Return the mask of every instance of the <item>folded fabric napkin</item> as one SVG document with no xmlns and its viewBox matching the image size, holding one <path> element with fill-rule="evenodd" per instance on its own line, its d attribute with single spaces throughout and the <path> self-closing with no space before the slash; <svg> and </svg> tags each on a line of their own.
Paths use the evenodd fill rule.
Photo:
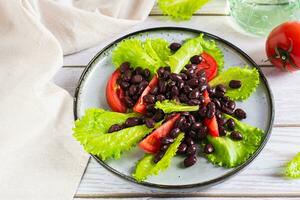
<svg viewBox="0 0 300 200">
<path fill-rule="evenodd" d="M 144 20 L 148 15 L 154 3 L 154 0 L 78 0 L 74 3 L 69 1 L 33 0 L 0 0 L 0 124 L 0 199 L 36 199 L 43 200 L 50 199 L 59 200 L 72 199 L 85 168 L 88 158 L 88 154 L 84 153 L 81 147 L 72 137 L 73 116 L 72 107 L 72 98 L 67 92 L 53 84 L 51 80 L 55 73 L 63 65 L 63 54 L 72 53 L 87 48 L 124 30 Z"/>
</svg>

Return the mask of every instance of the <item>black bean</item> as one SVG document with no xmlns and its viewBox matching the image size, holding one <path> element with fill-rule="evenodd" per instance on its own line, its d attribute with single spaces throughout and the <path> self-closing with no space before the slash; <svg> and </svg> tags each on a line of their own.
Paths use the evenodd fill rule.
<svg viewBox="0 0 300 200">
<path fill-rule="evenodd" d="M 178 128 L 173 128 L 169 134 L 169 135 L 171 138 L 175 138 L 179 135 L 180 129 Z"/>
<path fill-rule="evenodd" d="M 165 66 L 164 69 L 165 71 L 169 71 L 170 73 L 171 69 L 170 66 Z"/>
<path fill-rule="evenodd" d="M 180 102 L 187 103 L 185 102 L 189 101 L 188 97 L 183 93 L 182 92 L 179 96 L 179 97 Z"/>
<path fill-rule="evenodd" d="M 135 101 L 137 101 L 139 99 L 139 95 L 134 95 L 133 97 L 132 95 L 132 100 Z"/>
<path fill-rule="evenodd" d="M 186 74 L 189 75 L 187 76 L 191 78 L 196 76 L 195 71 L 193 68 L 189 68 L 189 70 L 188 68 Z"/>
<path fill-rule="evenodd" d="M 149 78 L 150 74 L 150 70 L 146 68 L 145 70 L 144 68 L 143 74 L 145 78 Z"/>
<path fill-rule="evenodd" d="M 149 128 L 153 128 L 155 125 L 155 121 L 151 118 L 146 118 L 145 121 L 145 125 Z"/>
<path fill-rule="evenodd" d="M 216 107 L 215 109 L 215 104 L 213 102 L 209 102 L 206 107 L 207 107 L 206 117 L 210 119 L 214 117 L 215 115 Z"/>
<path fill-rule="evenodd" d="M 165 153 L 164 151 L 159 151 L 155 156 L 153 162 L 156 163 L 157 163 L 161 160 Z"/>
<path fill-rule="evenodd" d="M 240 132 L 236 131 L 232 131 L 230 135 L 230 137 L 234 140 L 242 140 L 243 138 L 242 134 Z"/>
<path fill-rule="evenodd" d="M 195 141 L 190 137 L 186 137 L 185 139 L 185 143 L 189 146 L 193 145 L 194 143 L 195 145 Z"/>
<path fill-rule="evenodd" d="M 128 108 L 129 107 L 130 108 L 134 106 L 134 102 L 132 100 L 129 96 L 125 96 L 127 97 L 124 97 L 124 101 Z"/>
<path fill-rule="evenodd" d="M 232 110 L 234 110 L 236 106 L 235 102 L 231 100 L 229 100 L 226 105 L 226 107 L 227 107 Z"/>
<path fill-rule="evenodd" d="M 179 74 L 173 73 L 172 74 L 171 72 L 170 79 L 174 81 L 182 80 L 182 78 Z"/>
<path fill-rule="evenodd" d="M 160 67 L 157 71 L 158 76 L 161 77 L 163 76 L 164 71 L 165 71 L 163 67 Z"/>
<path fill-rule="evenodd" d="M 131 80 L 131 83 L 138 83 L 142 82 L 143 78 L 141 75 L 137 74 L 138 75 L 134 75 Z"/>
<path fill-rule="evenodd" d="M 196 70 L 197 69 L 197 65 L 193 64 L 189 64 L 185 65 L 186 70 L 187 69 L 191 69 Z"/>
<path fill-rule="evenodd" d="M 213 101 L 217 109 L 220 109 L 221 108 L 221 104 L 219 100 L 215 98 L 213 98 L 212 101 L 212 103 Z"/>
<path fill-rule="evenodd" d="M 129 118 L 125 121 L 125 125 L 126 127 L 130 127 L 138 125 L 140 122 L 139 118 L 135 117 L 131 117 Z"/>
<path fill-rule="evenodd" d="M 129 82 L 131 80 L 132 76 L 132 72 L 129 70 L 127 70 L 127 72 L 126 70 L 122 76 L 122 80 L 125 81 Z"/>
<path fill-rule="evenodd" d="M 186 122 L 186 118 L 183 116 L 181 116 L 176 122 L 176 127 L 177 127 L 181 129 L 182 129 L 182 128 Z"/>
<path fill-rule="evenodd" d="M 183 123 L 181 127 L 181 130 L 184 132 L 188 131 L 190 128 L 191 124 L 187 122 L 185 123 Z"/>
<path fill-rule="evenodd" d="M 204 148 L 204 153 L 209 154 L 213 153 L 214 152 L 214 148 L 212 144 L 206 144 Z"/>
<path fill-rule="evenodd" d="M 235 89 L 237 89 L 241 87 L 242 85 L 241 81 L 237 80 L 231 80 L 229 83 L 229 87 Z"/>
<path fill-rule="evenodd" d="M 195 123 L 195 119 L 193 115 L 189 114 L 187 117 L 187 119 L 190 124 L 194 124 Z"/>
<path fill-rule="evenodd" d="M 157 94 L 159 89 L 158 90 L 158 86 L 153 86 L 155 87 L 152 87 L 150 91 L 149 90 L 150 94 L 155 95 Z"/>
<path fill-rule="evenodd" d="M 217 119 L 218 125 L 223 126 L 226 124 L 226 120 L 222 118 L 219 118 Z"/>
<path fill-rule="evenodd" d="M 136 94 L 138 90 L 138 86 L 136 85 L 131 85 L 129 88 L 129 92 L 130 96 L 132 96 Z"/>
<path fill-rule="evenodd" d="M 190 58 L 191 63 L 196 64 L 200 64 L 202 61 L 202 57 L 198 55 L 194 55 L 194 56 Z"/>
<path fill-rule="evenodd" d="M 218 84 L 216 87 L 216 90 L 223 93 L 226 93 L 226 86 L 222 84 Z"/>
<path fill-rule="evenodd" d="M 152 112 L 147 111 L 144 115 L 144 116 L 149 118 L 153 117 L 154 113 Z"/>
<path fill-rule="evenodd" d="M 181 89 L 183 88 L 185 84 L 183 80 L 178 80 L 177 83 L 178 88 Z"/>
<path fill-rule="evenodd" d="M 200 129 L 198 131 L 198 138 L 201 140 L 205 139 L 208 133 L 208 128 L 205 126 L 204 126 L 200 127 Z"/>
<path fill-rule="evenodd" d="M 204 96 L 202 95 L 200 95 L 198 99 L 200 102 L 200 104 L 204 104 L 205 100 Z"/>
<path fill-rule="evenodd" d="M 166 145 L 162 145 L 160 149 L 160 151 L 164 152 L 168 149 L 169 145 L 165 144 Z"/>
<path fill-rule="evenodd" d="M 188 105 L 199 105 L 202 103 L 197 99 L 192 99 L 188 101 Z"/>
<path fill-rule="evenodd" d="M 198 111 L 199 116 L 203 118 L 206 117 L 207 110 L 206 106 L 203 105 L 202 107 L 201 105 Z"/>
<path fill-rule="evenodd" d="M 143 69 L 140 67 L 136 67 L 134 71 L 136 75 L 142 75 L 143 73 Z"/>
<path fill-rule="evenodd" d="M 167 91 L 165 94 L 166 99 L 170 99 L 171 97 L 171 91 Z"/>
<path fill-rule="evenodd" d="M 153 104 L 147 104 L 146 106 L 146 110 L 149 112 L 155 112 L 155 105 Z"/>
<path fill-rule="evenodd" d="M 162 73 L 162 78 L 164 79 L 168 79 L 169 78 L 171 73 L 168 71 L 164 71 L 163 75 Z"/>
<path fill-rule="evenodd" d="M 217 118 L 218 119 L 222 118 L 222 112 L 221 114 L 220 110 L 217 109 L 215 113 L 215 115 Z"/>
<path fill-rule="evenodd" d="M 125 81 L 121 81 L 120 85 L 123 90 L 124 88 L 124 90 L 128 88 L 130 85 L 129 83 Z"/>
<path fill-rule="evenodd" d="M 197 132 L 196 132 L 192 130 L 190 131 L 189 131 L 187 135 L 193 139 L 197 139 Z"/>
<path fill-rule="evenodd" d="M 215 91 L 216 90 L 212 87 L 208 85 L 207 87 L 207 91 L 211 97 L 212 96 L 213 96 Z"/>
<path fill-rule="evenodd" d="M 184 160 L 184 165 L 185 167 L 189 167 L 193 165 L 197 162 L 197 159 L 195 155 L 192 155 L 188 157 Z"/>
<path fill-rule="evenodd" d="M 219 126 L 218 128 L 219 132 L 219 135 L 222 136 L 226 136 L 226 131 L 224 127 L 223 126 Z"/>
<path fill-rule="evenodd" d="M 185 85 L 183 88 L 183 91 L 187 94 L 188 94 L 193 90 L 189 85 Z"/>
<path fill-rule="evenodd" d="M 196 145 L 194 144 L 188 145 L 187 143 L 188 146 L 186 152 L 187 155 L 192 155 L 196 153 Z"/>
<path fill-rule="evenodd" d="M 228 108 L 223 105 L 222 104 L 221 110 L 225 113 L 231 115 L 235 112 L 229 108 Z"/>
<path fill-rule="evenodd" d="M 170 144 L 174 142 L 174 139 L 170 137 L 164 137 L 163 139 L 162 137 L 161 144 L 165 145 L 166 144 Z"/>
<path fill-rule="evenodd" d="M 246 112 L 243 110 L 239 108 L 235 110 L 234 113 L 237 118 L 241 120 L 246 118 L 247 116 Z"/>
<path fill-rule="evenodd" d="M 182 80 L 187 80 L 188 78 L 188 76 L 184 73 L 180 73 L 180 75 L 182 78 Z"/>
<path fill-rule="evenodd" d="M 165 81 L 161 80 L 160 79 L 158 84 L 159 90 L 159 91 L 162 95 L 163 94 L 166 92 L 166 85 L 167 83 Z"/>
<path fill-rule="evenodd" d="M 160 120 L 164 119 L 165 116 L 163 111 L 159 109 L 155 112 L 155 113 L 153 117 L 153 120 L 157 122 L 162 121 Z"/>
<path fill-rule="evenodd" d="M 205 85 L 201 85 L 198 87 L 201 93 L 202 93 L 206 90 L 207 86 L 206 83 Z"/>
<path fill-rule="evenodd" d="M 118 125 L 119 124 L 115 124 L 113 125 L 108 129 L 108 133 L 110 133 L 118 131 L 122 129 L 122 126 Z"/>
<path fill-rule="evenodd" d="M 202 127 L 202 123 L 200 122 L 195 122 L 194 124 L 193 122 L 191 129 L 194 130 L 198 130 Z"/>
<path fill-rule="evenodd" d="M 226 123 L 227 128 L 232 131 L 235 129 L 235 123 L 233 119 L 228 119 Z"/>
<path fill-rule="evenodd" d="M 172 43 L 171 43 L 169 47 L 172 51 L 177 51 L 181 46 L 181 44 L 179 43 L 174 43 L 176 42 Z"/>
<path fill-rule="evenodd" d="M 143 97 L 143 101 L 148 104 L 154 104 L 155 102 L 155 96 L 150 94 L 149 94 L 147 95 L 146 95 Z"/>
<path fill-rule="evenodd" d="M 120 72 L 123 73 L 128 70 L 130 69 L 130 63 L 129 62 L 125 62 L 121 64 L 120 67 Z"/>
<path fill-rule="evenodd" d="M 171 81 L 169 82 L 168 82 L 167 86 L 170 88 L 176 85 L 176 82 L 175 81 Z"/>
<path fill-rule="evenodd" d="M 215 91 L 213 95 L 215 97 L 220 98 L 224 97 L 225 93 L 219 91 Z"/>
<path fill-rule="evenodd" d="M 201 69 L 202 70 L 197 71 L 196 75 L 199 77 L 203 77 L 206 78 L 206 74 L 205 70 Z"/>
<path fill-rule="evenodd" d="M 187 149 L 187 145 L 185 143 L 181 143 L 178 148 L 177 152 L 180 154 L 185 154 L 185 153 Z"/>
<path fill-rule="evenodd" d="M 166 99 L 165 96 L 160 94 L 161 95 L 157 95 L 156 99 L 158 100 L 156 101 L 162 101 Z"/>
<path fill-rule="evenodd" d="M 148 81 L 144 80 L 138 85 L 138 94 L 141 94 L 148 85 L 149 84 Z"/>
<path fill-rule="evenodd" d="M 200 91 L 198 89 L 194 89 L 193 91 L 189 93 L 189 98 L 192 99 L 198 99 L 200 96 Z"/>
<path fill-rule="evenodd" d="M 171 89 L 171 92 L 172 96 L 178 96 L 179 94 L 179 90 L 177 86 L 173 86 Z"/>
</svg>

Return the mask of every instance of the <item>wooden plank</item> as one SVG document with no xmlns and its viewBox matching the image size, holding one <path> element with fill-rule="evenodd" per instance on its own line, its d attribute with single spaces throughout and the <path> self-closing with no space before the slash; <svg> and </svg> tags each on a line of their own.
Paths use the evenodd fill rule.
<svg viewBox="0 0 300 200">
<path fill-rule="evenodd" d="M 263 72 L 268 80 L 274 95 L 275 105 L 275 126 L 300 126 L 300 112 L 298 112 L 300 109 L 299 98 L 300 100 L 300 87 L 298 81 L 300 78 L 300 73 L 287 73 L 276 70 L 278 69 L 267 67 L 269 68 L 262 68 Z M 55 83 L 67 90 L 70 94 L 74 94 L 75 88 L 77 84 L 79 78 L 84 68 L 62 68 L 57 74 L 54 78 Z"/>
<path fill-rule="evenodd" d="M 299 145 L 300 141 L 300 128 L 274 128 L 272 135 L 270 140 L 261 154 L 250 166 L 238 175 L 226 182 L 209 189 L 201 191 L 190 191 L 186 193 L 173 191 L 155 191 L 155 193 L 150 189 L 139 187 L 131 183 L 129 183 L 107 171 L 92 159 L 89 164 L 86 172 L 79 186 L 76 196 L 83 197 L 86 195 L 90 195 L 93 197 L 142 197 L 148 196 L 157 197 L 163 196 L 174 197 L 181 197 L 185 196 L 190 197 L 200 196 L 209 197 L 253 197 L 257 196 L 264 197 L 300 197 L 300 192 L 299 188 L 300 180 L 288 180 L 282 177 L 282 169 L 286 162 L 294 156 L 300 149 Z"/>
<path fill-rule="evenodd" d="M 223 0 L 210 0 L 210 1 L 195 13 L 195 15 L 226 15 L 229 13 L 227 7 L 227 1 Z M 162 15 L 162 11 L 160 9 L 156 3 L 152 10 L 150 14 L 151 15 Z"/>
<path fill-rule="evenodd" d="M 98 52 L 105 46 L 121 36 L 131 32 L 152 27 L 174 26 L 178 27 L 178 26 L 196 29 L 211 33 L 220 37 L 232 43 L 243 50 L 259 64 L 267 64 L 263 61 L 267 59 L 266 58 L 264 51 L 265 38 L 261 37 L 253 37 L 241 33 L 236 29 L 234 24 L 229 16 L 197 16 L 193 17 L 190 21 L 180 22 L 175 22 L 170 20 L 166 17 L 157 16 L 153 16 L 148 18 L 145 22 L 140 24 L 129 30 L 124 31 L 123 33 L 112 37 L 109 40 L 105 41 L 94 47 L 65 57 L 64 61 L 64 65 L 85 65 L 91 60 L 94 55 Z"/>
<path fill-rule="evenodd" d="M 259 200 L 295 200 L 295 198 L 282 197 L 278 198 L 272 198 L 265 197 L 267 198 L 255 197 L 250 198 L 246 197 L 247 198 L 239 197 L 224 197 L 226 198 L 220 197 L 200 197 L 202 198 L 196 197 L 188 197 L 186 198 L 182 197 L 176 198 L 172 197 L 174 198 L 163 198 L 165 200 Z M 158 200 L 162 198 L 143 197 L 144 198 L 122 198 L 122 200 Z M 74 200 L 102 200 L 106 198 L 95 198 L 91 197 L 87 198 L 83 197 L 78 197 L 80 198 L 74 198 Z M 109 198 L 109 200 L 118 200 L 121 198 Z"/>
</svg>

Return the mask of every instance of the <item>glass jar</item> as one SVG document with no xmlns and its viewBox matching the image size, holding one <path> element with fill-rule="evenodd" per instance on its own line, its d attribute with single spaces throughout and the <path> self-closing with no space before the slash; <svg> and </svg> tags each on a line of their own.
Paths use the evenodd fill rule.
<svg viewBox="0 0 300 200">
<path fill-rule="evenodd" d="M 267 35 L 273 28 L 282 23 L 291 20 L 295 21 L 296 20 L 300 20 L 300 0 L 228 0 L 231 15 L 239 26 L 243 28 L 247 32 L 257 35 Z"/>
</svg>

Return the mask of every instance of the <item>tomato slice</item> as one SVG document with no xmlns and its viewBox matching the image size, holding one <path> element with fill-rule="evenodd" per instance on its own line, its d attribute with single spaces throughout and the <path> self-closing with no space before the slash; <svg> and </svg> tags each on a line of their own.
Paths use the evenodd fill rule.
<svg viewBox="0 0 300 200">
<path fill-rule="evenodd" d="M 127 111 L 127 107 L 126 106 L 123 102 L 122 100 L 124 97 L 124 92 L 121 88 L 117 83 L 117 79 L 119 78 L 121 74 L 119 69 L 118 69 L 114 71 L 114 72 L 111 76 L 107 84 L 106 89 L 106 99 L 108 104 L 112 110 L 116 112 L 120 112 L 124 113 Z"/>
<path fill-rule="evenodd" d="M 204 121 L 205 125 L 208 127 L 209 133 L 210 135 L 214 137 L 218 137 L 219 135 L 218 125 L 216 116 L 212 117 L 214 118 L 208 119 L 210 118 L 205 118 Z M 205 104 L 207 104 L 211 101 L 209 97 L 209 95 L 207 91 L 204 91 L 204 94 Z"/>
<path fill-rule="evenodd" d="M 161 144 L 161 139 L 168 135 L 169 133 L 173 128 L 177 120 L 180 116 L 180 114 L 176 114 L 176 115 L 163 124 L 154 131 L 139 143 L 139 147 L 143 149 L 145 152 L 150 153 L 156 153 L 159 151 Z"/>
<path fill-rule="evenodd" d="M 202 70 L 204 70 L 206 72 L 206 76 L 208 81 L 212 80 L 217 74 L 218 69 L 217 64 L 217 63 L 213 57 L 207 53 L 205 52 L 201 53 L 202 61 L 199 65 L 198 63 L 198 67 L 197 71 Z"/>
<path fill-rule="evenodd" d="M 149 94 L 150 90 L 155 86 L 158 84 L 158 79 L 156 75 L 152 78 L 152 79 L 147 87 L 146 87 L 141 95 L 133 108 L 133 111 L 140 113 L 145 113 L 146 111 L 146 104 L 144 103 L 143 98 L 145 95 Z"/>
</svg>

